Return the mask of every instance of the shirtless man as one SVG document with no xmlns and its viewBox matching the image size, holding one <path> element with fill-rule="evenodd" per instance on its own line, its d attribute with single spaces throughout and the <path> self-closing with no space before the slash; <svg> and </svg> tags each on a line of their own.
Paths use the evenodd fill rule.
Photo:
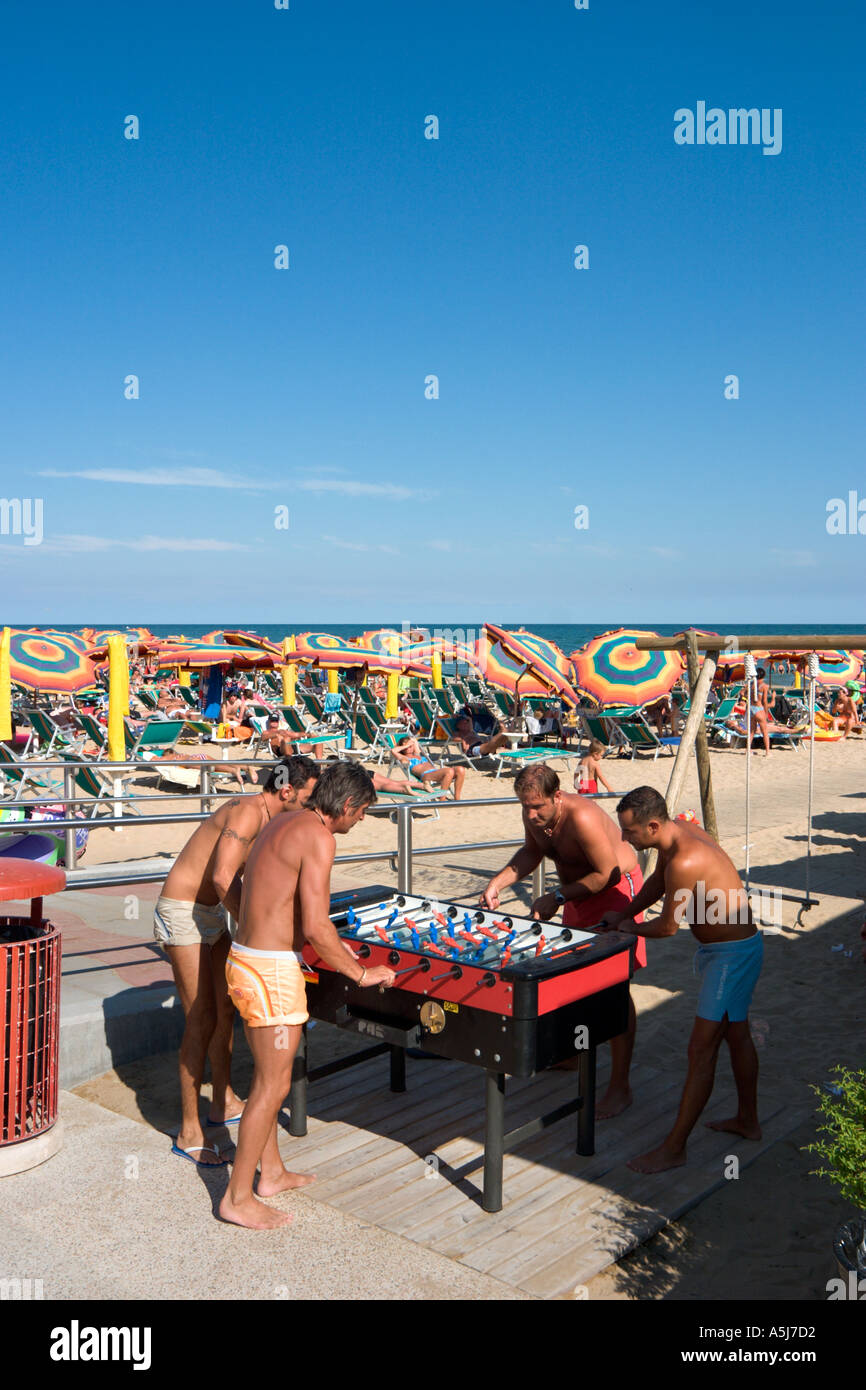
<svg viewBox="0 0 866 1390">
<path fill-rule="evenodd" d="M 532 905 L 532 916 L 546 922 L 563 906 L 562 925 L 590 931 L 608 912 L 628 908 L 643 882 L 635 853 L 623 839 L 611 817 L 585 796 L 561 793 L 558 774 L 544 763 L 523 768 L 515 779 L 515 791 L 522 804 L 525 842 L 504 869 L 492 878 L 481 897 L 482 908 L 498 911 L 500 891 L 530 874 L 547 855 L 554 860 L 561 887 L 538 898 Z M 611 1073 L 608 1089 L 597 1105 L 596 1114 L 599 1119 L 614 1117 L 632 1103 L 629 1075 L 637 1017 L 630 997 L 628 1030 L 611 1041 Z"/>
<path fill-rule="evenodd" d="M 262 827 L 281 812 L 294 811 L 305 804 L 315 784 L 318 769 L 310 759 L 295 756 L 276 764 L 260 794 L 235 798 L 219 807 L 195 832 L 172 866 L 154 910 L 154 937 L 168 956 L 186 1019 L 179 1058 L 182 1122 L 172 1151 L 204 1166 L 221 1166 L 223 1162 L 214 1148 L 205 1144 L 199 1112 L 199 1098 L 206 1054 L 210 1059 L 213 1087 L 209 1124 L 227 1124 L 237 1120 L 243 1106 L 230 1085 L 231 1050 L 234 1010 L 226 989 L 225 965 L 231 940 L 227 928 L 226 909 L 237 919 L 240 911 L 240 878 L 249 850 Z"/>
<path fill-rule="evenodd" d="M 480 734 L 475 730 L 472 720 L 467 714 L 455 720 L 455 727 L 456 735 L 465 753 L 470 759 L 488 755 L 494 753 L 503 746 L 508 746 L 509 740 L 503 732 L 489 737 Z"/>
<path fill-rule="evenodd" d="M 363 819 L 367 806 L 376 800 L 371 778 L 360 766 L 339 761 L 324 769 L 305 810 L 275 821 L 260 837 L 249 859 L 244 881 L 239 934 L 230 951 L 226 971 L 229 991 L 244 1021 L 255 1069 L 249 1098 L 241 1119 L 232 1176 L 219 1208 L 222 1219 L 259 1230 L 286 1225 L 292 1216 L 269 1207 L 258 1199 L 309 1184 L 314 1178 L 286 1171 L 277 1144 L 277 1115 L 290 1086 L 293 1060 L 308 1016 L 300 951 L 308 941 L 322 960 L 357 986 L 392 986 L 396 975 L 386 965 L 366 969 L 330 922 L 330 873 L 334 858 L 336 834 L 344 834 Z M 259 1161 L 261 1172 L 256 1197 L 252 1187 Z"/>
<path fill-rule="evenodd" d="M 748 899 L 734 864 L 708 833 L 693 823 L 670 820 L 664 799 L 651 787 L 640 787 L 628 793 L 617 806 L 623 838 L 637 849 L 658 849 L 658 866 L 626 911 L 606 912 L 603 928 L 655 938 L 675 935 L 682 922 L 690 926 L 699 943 L 696 962 L 702 981 L 688 1052 L 688 1072 L 675 1125 L 660 1146 L 630 1161 L 629 1166 L 639 1172 L 654 1173 L 685 1164 L 687 1139 L 712 1093 L 718 1052 L 723 1038 L 728 1044 L 738 1097 L 738 1113 L 732 1118 L 709 1123 L 708 1127 L 756 1140 L 762 1138 L 757 1113 L 758 1059 L 748 1023 L 748 1010 L 763 958 L 763 938 L 752 920 Z M 661 916 L 639 926 L 633 918 L 663 896 Z"/>
</svg>

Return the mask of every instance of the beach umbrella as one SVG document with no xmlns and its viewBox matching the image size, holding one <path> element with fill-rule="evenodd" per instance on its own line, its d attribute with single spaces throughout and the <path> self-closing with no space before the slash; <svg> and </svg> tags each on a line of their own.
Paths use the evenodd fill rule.
<svg viewBox="0 0 866 1390">
<path fill-rule="evenodd" d="M 84 655 L 88 653 L 91 644 L 85 636 L 81 633 L 62 629 L 34 627 L 26 630 L 31 634 L 48 638 L 55 638 Z"/>
<path fill-rule="evenodd" d="M 841 652 L 819 654 L 816 678 L 818 684 L 834 688 L 843 687 L 850 681 L 857 681 L 861 674 L 863 667 L 861 660 L 853 653 Z M 828 654 L 836 659 L 827 661 Z"/>
<path fill-rule="evenodd" d="M 489 642 L 487 677 L 491 680 L 490 671 L 491 658 L 498 672 L 508 669 L 503 661 L 503 655 L 524 668 L 524 674 L 517 677 L 516 692 L 529 695 L 528 680 L 540 685 L 542 694 L 555 694 L 572 705 L 578 705 L 580 697 L 574 688 L 571 662 L 554 642 L 522 629 L 512 632 L 486 622 L 485 629 Z"/>
<path fill-rule="evenodd" d="M 281 658 L 283 649 L 281 644 L 276 643 L 269 639 L 253 632 L 242 630 L 224 630 L 220 639 L 226 644 L 262 650 Z M 205 638 L 201 641 L 209 640 Z"/>
<path fill-rule="evenodd" d="M 32 689 L 70 694 L 87 688 L 96 684 L 96 669 L 84 643 L 83 650 L 79 641 L 69 641 L 69 634 L 37 632 L 11 628 L 10 633 L 9 660 L 11 681 Z"/>
<path fill-rule="evenodd" d="M 248 647 L 208 643 L 195 639 L 180 641 L 167 639 L 158 643 L 157 658 L 162 665 L 174 665 L 199 668 L 220 664 L 229 664 L 243 667 L 264 666 L 270 667 L 282 661 L 282 653 L 276 648 L 276 654 Z"/>
<path fill-rule="evenodd" d="M 296 635 L 295 650 L 286 654 L 285 660 L 316 665 L 325 670 L 357 669 L 366 667 L 370 672 L 379 673 L 415 674 L 430 677 L 431 671 L 429 664 L 401 653 L 391 654 L 360 646 L 343 638 L 323 632 L 307 632 Z"/>
<path fill-rule="evenodd" d="M 601 706 L 624 705 L 644 706 L 652 704 L 667 694 L 682 675 L 682 661 L 679 652 L 639 650 L 636 645 L 636 639 L 659 636 L 653 631 L 621 628 L 601 634 L 571 654 L 577 688 Z"/>
<path fill-rule="evenodd" d="M 380 628 L 366 631 L 353 639 L 353 644 L 365 649 L 378 651 L 386 655 L 393 655 L 407 648 L 411 643 L 409 636 L 395 629 Z"/>
</svg>

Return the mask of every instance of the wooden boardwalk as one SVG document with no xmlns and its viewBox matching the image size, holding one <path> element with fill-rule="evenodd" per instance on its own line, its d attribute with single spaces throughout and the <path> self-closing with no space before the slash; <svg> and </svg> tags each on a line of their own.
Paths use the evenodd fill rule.
<svg viewBox="0 0 866 1390">
<path fill-rule="evenodd" d="M 801 1115 L 787 1106 L 762 1114 L 763 1141 L 752 1143 L 697 1126 L 685 1167 L 649 1177 L 629 1170 L 625 1161 L 657 1143 L 669 1127 L 678 1104 L 685 1066 L 662 1072 L 646 1064 L 634 1068 L 635 1103 L 623 1116 L 597 1125 L 595 1156 L 581 1157 L 574 1152 L 576 1116 L 569 1117 L 505 1155 L 503 1211 L 489 1215 L 480 1208 L 484 1113 L 484 1072 L 471 1066 L 435 1060 L 407 1059 L 407 1092 L 393 1095 L 388 1088 L 387 1054 L 309 1086 L 309 1134 L 300 1140 L 281 1134 L 280 1148 L 289 1167 L 317 1173 L 317 1181 L 307 1195 L 497 1278 L 533 1297 L 573 1297 L 577 1288 L 729 1180 L 728 1155 L 737 1157 L 740 1170 L 800 1123 Z M 548 1071 L 528 1081 L 507 1081 L 506 1129 L 513 1128 L 573 1097 L 578 1082 L 575 1073 Z M 736 1110 L 725 1056 L 706 1117 L 719 1118 Z M 606 1082 L 607 1058 L 599 1061 L 599 1095 Z"/>
</svg>

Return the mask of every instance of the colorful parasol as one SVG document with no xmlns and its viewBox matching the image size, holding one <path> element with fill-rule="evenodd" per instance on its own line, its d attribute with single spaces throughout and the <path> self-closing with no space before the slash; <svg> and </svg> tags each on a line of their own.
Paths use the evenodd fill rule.
<svg viewBox="0 0 866 1390">
<path fill-rule="evenodd" d="M 35 627 L 26 630 L 31 634 L 52 639 L 56 638 L 63 643 L 72 647 L 83 655 L 87 654 L 91 645 L 87 639 L 82 633 L 54 628 L 41 628 Z"/>
<path fill-rule="evenodd" d="M 555 694 L 573 706 L 579 704 L 580 696 L 574 688 L 571 662 L 554 642 L 522 629 L 511 632 L 486 622 L 485 629 L 489 644 L 486 673 L 488 680 L 495 684 L 507 674 L 509 682 L 513 679 L 521 694 Z M 523 667 L 524 674 L 513 677 L 513 671 Z M 530 682 L 540 688 L 535 691 L 529 689 Z"/>
<path fill-rule="evenodd" d="M 36 690 L 71 693 L 93 686 L 97 679 L 93 662 L 87 654 L 87 646 L 70 634 L 27 631 L 13 628 L 10 632 L 10 677 L 13 682 Z"/>
<path fill-rule="evenodd" d="M 577 688 L 602 706 L 619 705 L 647 706 L 667 695 L 684 671 L 680 654 L 675 651 L 640 651 L 635 644 L 638 638 L 659 636 L 651 631 L 621 628 L 597 636 L 584 646 L 571 654 Z"/>
<path fill-rule="evenodd" d="M 400 653 L 392 655 L 370 648 L 363 647 L 339 637 L 323 632 L 305 632 L 297 635 L 295 650 L 287 654 L 288 661 L 316 665 L 325 670 L 355 669 L 366 667 L 369 671 L 379 673 L 404 673 L 430 677 L 431 667 L 426 663 Z"/>
<path fill-rule="evenodd" d="M 249 668 L 255 666 L 273 666 L 283 659 L 268 653 L 248 647 L 223 645 L 190 639 L 183 642 L 167 640 L 159 642 L 156 654 L 160 664 L 200 668 L 221 664 L 228 664 Z"/>
<path fill-rule="evenodd" d="M 282 646 L 265 637 L 253 632 L 242 630 L 224 630 L 221 635 L 221 639 L 225 644 L 261 650 L 272 654 L 282 659 Z M 200 640 L 215 640 L 212 633 L 209 638 L 205 638 Z"/>
</svg>

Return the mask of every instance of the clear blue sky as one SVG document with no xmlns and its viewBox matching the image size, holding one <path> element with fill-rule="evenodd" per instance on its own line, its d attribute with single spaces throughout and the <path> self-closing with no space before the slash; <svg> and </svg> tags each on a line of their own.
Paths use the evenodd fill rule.
<svg viewBox="0 0 866 1390">
<path fill-rule="evenodd" d="M 863 440 L 864 232 L 863 7 L 853 3 L 671 4 L 518 0 L 423 4 L 312 0 L 142 4 L 16 6 L 4 11 L 0 351 L 0 496 L 43 498 L 43 544 L 0 535 L 0 589 L 6 621 L 364 622 L 382 613 L 468 622 L 518 612 L 528 621 L 861 620 L 866 535 L 828 536 L 826 501 L 866 487 Z M 773 157 L 756 146 L 677 146 L 673 112 L 697 105 L 783 109 L 783 150 Z M 589 245 L 590 269 L 573 269 L 575 244 Z M 589 506 L 589 530 L 574 530 L 574 505 Z M 289 245 L 290 269 L 274 269 L 274 246 Z M 140 377 L 140 400 L 123 398 L 127 374 Z M 439 141 L 423 138 L 426 115 L 439 116 Z M 739 376 L 740 400 L 724 399 L 724 378 Z M 122 138 L 128 114 L 142 123 L 138 141 Z M 424 399 L 427 374 L 439 376 L 440 399 Z M 274 507 L 289 508 L 289 530 L 274 529 Z"/>
</svg>

